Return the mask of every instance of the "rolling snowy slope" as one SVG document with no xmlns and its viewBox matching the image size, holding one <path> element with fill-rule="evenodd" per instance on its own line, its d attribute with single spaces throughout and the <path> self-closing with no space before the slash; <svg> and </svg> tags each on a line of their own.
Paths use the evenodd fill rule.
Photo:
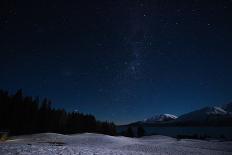
<svg viewBox="0 0 232 155">
<path fill-rule="evenodd" d="M 34 155 L 52 155 L 56 154 L 63 155 L 154 155 L 159 154 L 166 155 L 170 154 L 175 155 L 182 155 L 192 154 L 197 155 L 201 154 L 220 155 L 228 155 L 232 154 L 232 142 L 205 141 L 195 140 L 181 140 L 179 141 L 173 138 L 162 136 L 152 136 L 140 138 L 113 137 L 105 135 L 97 134 L 88 134 L 90 133 L 75 135 L 65 135 L 50 133 L 43 134 L 38 134 L 25 136 L 13 137 L 13 139 L 6 142 L 0 142 L 0 155 L 15 155 L 13 154 L 27 155 L 33 154 Z"/>
</svg>

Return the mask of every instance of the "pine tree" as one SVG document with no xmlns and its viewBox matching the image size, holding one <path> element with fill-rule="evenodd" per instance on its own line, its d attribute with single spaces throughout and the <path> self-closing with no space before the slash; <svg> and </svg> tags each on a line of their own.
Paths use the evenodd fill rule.
<svg viewBox="0 0 232 155">
<path fill-rule="evenodd" d="M 125 136 L 128 137 L 134 137 L 134 135 L 132 127 L 128 127 L 125 133 Z"/>
<path fill-rule="evenodd" d="M 137 128 L 137 136 L 139 137 L 143 137 L 145 135 L 145 131 L 143 127 L 141 127 L 141 126 Z"/>
</svg>

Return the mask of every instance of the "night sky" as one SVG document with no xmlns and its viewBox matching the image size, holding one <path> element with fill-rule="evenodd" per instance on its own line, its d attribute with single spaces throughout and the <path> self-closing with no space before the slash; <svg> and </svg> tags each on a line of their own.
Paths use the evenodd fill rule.
<svg viewBox="0 0 232 155">
<path fill-rule="evenodd" d="M 0 88 L 13 92 L 22 87 L 25 94 L 34 96 L 47 97 L 53 101 L 53 107 L 64 108 L 69 111 L 77 110 L 81 112 L 93 114 L 100 120 L 109 120 L 119 124 L 140 120 L 155 114 L 168 113 L 179 115 L 205 106 L 218 105 L 232 101 L 232 0 L 116 0 L 86 1 L 71 0 L 61 1 L 3 0 L 0 5 Z"/>
</svg>

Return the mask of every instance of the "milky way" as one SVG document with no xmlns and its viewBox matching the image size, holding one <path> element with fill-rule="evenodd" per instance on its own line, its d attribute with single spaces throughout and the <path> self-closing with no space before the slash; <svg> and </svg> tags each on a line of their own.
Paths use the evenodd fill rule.
<svg viewBox="0 0 232 155">
<path fill-rule="evenodd" d="M 158 113 L 168 113 L 179 115 L 205 106 L 222 104 L 231 101 L 232 75 L 231 69 L 232 63 L 231 29 L 232 25 L 231 15 L 232 11 L 232 0 L 222 0 L 218 1 L 206 0 L 202 1 L 198 0 L 133 0 L 129 1 L 121 0 L 81 1 L 74 0 L 64 1 L 35 1 L 27 0 L 21 1 L 11 0 L 3 0 L 1 4 L 5 8 L 0 11 L 0 89 L 5 89 L 14 92 L 21 87 L 27 95 L 46 97 L 51 98 L 54 107 L 64 108 L 69 111 L 77 109 L 81 112 L 94 114 L 99 120 L 111 120 L 121 124 L 143 119 Z"/>
</svg>

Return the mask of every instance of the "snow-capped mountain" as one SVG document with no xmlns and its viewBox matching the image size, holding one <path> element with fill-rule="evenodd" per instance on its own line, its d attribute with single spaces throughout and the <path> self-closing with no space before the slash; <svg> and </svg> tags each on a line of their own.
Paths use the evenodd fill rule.
<svg viewBox="0 0 232 155">
<path fill-rule="evenodd" d="M 174 115 L 170 114 L 166 114 L 156 115 L 150 118 L 145 119 L 142 121 L 135 122 L 128 125 L 137 126 L 135 125 L 154 126 L 232 126 L 232 102 L 230 103 L 220 107 L 216 106 L 211 106 L 207 107 L 184 114 L 178 117 Z"/>
<path fill-rule="evenodd" d="M 180 121 L 192 121 L 197 122 L 195 121 L 199 122 L 198 121 L 200 122 L 208 120 L 212 118 L 216 118 L 215 119 L 226 116 L 229 113 L 223 109 L 219 107 L 213 106 L 215 107 L 206 107 L 199 110 L 194 111 L 180 116 L 177 120 Z"/>
<path fill-rule="evenodd" d="M 223 109 L 229 113 L 232 114 L 232 102 L 231 102 L 227 104 L 226 103 L 223 107 L 222 105 L 222 109 Z"/>
<path fill-rule="evenodd" d="M 146 123 L 153 123 L 162 122 L 169 121 L 177 119 L 177 116 L 170 114 L 159 114 L 161 115 L 156 115 L 150 118 L 144 119 L 143 122 Z"/>
</svg>

